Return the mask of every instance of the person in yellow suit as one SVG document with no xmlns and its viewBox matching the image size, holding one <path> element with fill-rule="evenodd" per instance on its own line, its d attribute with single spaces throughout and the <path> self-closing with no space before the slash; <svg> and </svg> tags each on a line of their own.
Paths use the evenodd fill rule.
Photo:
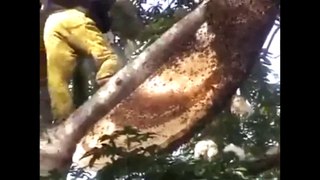
<svg viewBox="0 0 320 180">
<path fill-rule="evenodd" d="M 47 0 L 47 9 L 51 6 L 54 11 L 47 19 L 44 26 L 43 39 L 46 52 L 47 62 L 48 89 L 50 95 L 52 112 L 54 121 L 61 121 L 65 119 L 71 114 L 75 107 L 74 106 L 72 95 L 68 88 L 69 83 L 72 78 L 79 57 L 84 56 L 89 56 L 94 59 L 97 68 L 96 81 L 100 84 L 117 72 L 120 68 L 120 64 L 117 55 L 113 52 L 110 44 L 103 37 L 103 33 L 106 33 L 110 28 L 111 20 L 108 15 L 108 11 L 113 3 L 109 0 L 81 0 L 77 1 L 73 0 Z"/>
</svg>

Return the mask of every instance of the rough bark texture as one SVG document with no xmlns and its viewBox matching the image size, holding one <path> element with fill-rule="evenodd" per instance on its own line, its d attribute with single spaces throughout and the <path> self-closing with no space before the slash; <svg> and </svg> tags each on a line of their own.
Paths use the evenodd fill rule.
<svg viewBox="0 0 320 180">
<path fill-rule="evenodd" d="M 275 154 L 269 155 L 263 158 L 257 160 L 253 162 L 248 162 L 244 164 L 248 171 L 247 173 L 251 175 L 256 175 L 260 173 L 264 172 L 271 169 L 280 167 L 280 153 Z"/>
<path fill-rule="evenodd" d="M 129 39 L 133 40 L 137 38 L 140 33 L 144 30 L 144 26 L 142 20 L 138 17 L 137 10 L 137 9 L 130 0 L 117 0 L 110 12 L 111 16 L 113 19 L 111 28 L 112 32 L 117 33 L 122 38 Z"/>
<path fill-rule="evenodd" d="M 76 143 L 81 139 L 72 159 L 84 166 L 88 165 L 90 157 L 79 160 L 82 155 L 90 148 L 100 146 L 98 138 L 105 134 L 111 134 L 116 130 L 128 125 L 133 126 L 144 132 L 154 132 L 156 137 L 134 147 L 148 147 L 156 145 L 160 150 L 172 147 L 177 141 L 186 140 L 186 136 L 192 133 L 195 127 L 206 122 L 205 116 L 209 113 L 217 111 L 228 97 L 233 94 L 241 81 L 245 78 L 256 59 L 276 16 L 277 7 L 272 0 L 240 0 L 236 1 L 216 0 L 209 0 L 207 4 L 203 4 L 173 27 L 145 51 L 132 63 L 126 66 L 119 72 L 87 102 L 73 113 L 67 121 L 51 132 L 52 143 L 42 143 L 40 147 L 41 151 L 40 158 L 41 169 L 47 170 L 59 167 L 70 162 L 70 158 L 74 151 Z M 99 169 L 106 163 L 111 163 L 111 159 L 101 158 L 95 164 L 93 169 Z M 119 139 L 116 146 L 125 146 L 123 140 Z M 168 62 L 155 71 L 164 61 Z M 58 136 L 52 139 L 53 135 Z"/>
</svg>

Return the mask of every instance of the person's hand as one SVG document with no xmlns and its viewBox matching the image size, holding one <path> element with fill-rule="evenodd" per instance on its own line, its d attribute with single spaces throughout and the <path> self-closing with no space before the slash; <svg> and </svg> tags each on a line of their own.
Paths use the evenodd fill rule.
<svg viewBox="0 0 320 180">
<path fill-rule="evenodd" d="M 102 87 L 100 86 L 102 86 L 108 82 L 110 78 L 100 78 L 102 79 L 98 79 L 97 82 L 98 86 Z"/>
</svg>

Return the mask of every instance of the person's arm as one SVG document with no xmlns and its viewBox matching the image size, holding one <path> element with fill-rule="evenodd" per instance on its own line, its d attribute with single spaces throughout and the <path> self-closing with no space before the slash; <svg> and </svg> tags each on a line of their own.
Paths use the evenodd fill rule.
<svg viewBox="0 0 320 180">
<path fill-rule="evenodd" d="M 110 78 L 103 78 L 99 80 L 97 80 L 97 82 L 98 86 L 102 86 L 108 82 Z"/>
<path fill-rule="evenodd" d="M 109 42 L 105 39 L 103 37 L 102 33 L 97 33 L 100 35 L 95 36 L 96 40 L 96 42 L 92 44 L 91 49 L 91 54 L 97 62 L 98 64 L 102 64 L 101 65 L 97 67 L 99 68 L 97 73 L 96 76 L 96 80 L 99 85 L 100 85 L 104 84 L 107 80 L 119 70 L 121 65 L 120 64 L 118 57 L 113 50 Z"/>
<path fill-rule="evenodd" d="M 85 23 L 77 28 L 71 29 L 69 35 L 68 40 L 75 48 L 83 51 L 87 54 L 92 56 L 95 60 L 98 71 L 96 77 L 97 81 L 100 85 L 104 78 L 109 78 L 120 69 L 121 65 L 119 60 L 116 54 L 114 53 L 110 43 L 105 40 L 101 31 L 97 28 L 95 23 L 89 18 L 85 18 Z"/>
</svg>

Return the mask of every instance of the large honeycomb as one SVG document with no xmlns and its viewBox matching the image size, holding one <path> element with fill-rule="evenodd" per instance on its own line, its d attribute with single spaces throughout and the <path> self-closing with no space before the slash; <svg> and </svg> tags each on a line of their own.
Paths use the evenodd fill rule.
<svg viewBox="0 0 320 180">
<path fill-rule="evenodd" d="M 195 125 L 200 123 L 203 118 L 212 108 L 220 106 L 222 99 L 234 92 L 241 81 L 248 72 L 247 71 L 257 57 L 265 38 L 260 35 L 266 35 L 271 23 L 270 19 L 275 17 L 276 9 L 272 0 L 208 0 L 206 21 L 193 36 L 189 37 L 186 43 L 177 44 L 176 50 L 170 57 L 167 62 L 155 72 L 129 96 L 122 101 L 99 121 L 95 125 L 79 143 L 73 157 L 73 161 L 83 167 L 87 166 L 91 157 L 81 159 L 85 152 L 95 147 L 100 147 L 101 143 L 98 139 L 105 134 L 111 134 L 115 131 L 129 125 L 137 128 L 143 132 L 152 132 L 156 134 L 154 138 L 134 147 L 148 147 L 155 145 L 161 148 L 165 148 L 189 132 Z M 97 160 L 91 169 L 99 169 L 112 160 L 105 157 Z M 125 143 L 120 139 L 116 145 L 125 147 Z"/>
</svg>

